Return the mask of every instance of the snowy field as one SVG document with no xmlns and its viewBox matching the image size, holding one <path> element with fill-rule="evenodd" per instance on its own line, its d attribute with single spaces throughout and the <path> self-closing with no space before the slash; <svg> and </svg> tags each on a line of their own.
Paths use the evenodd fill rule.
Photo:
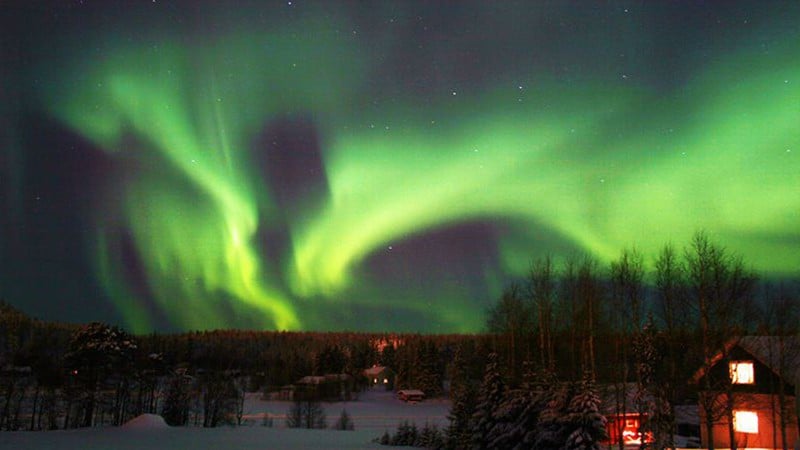
<svg viewBox="0 0 800 450">
<path fill-rule="evenodd" d="M 258 394 L 250 395 L 245 405 L 246 424 L 240 427 L 223 427 L 212 429 L 192 427 L 173 428 L 166 426 L 158 416 L 143 416 L 122 427 L 116 428 L 100 428 L 45 432 L 0 432 L 0 449 L 30 450 L 49 449 L 55 450 L 76 449 L 96 450 L 161 449 L 190 449 L 194 450 L 215 449 L 233 450 L 254 449 L 370 449 L 387 448 L 371 442 L 385 431 L 393 432 L 400 421 L 408 420 L 422 427 L 426 422 L 443 427 L 447 424 L 446 416 L 450 406 L 447 400 L 430 400 L 415 404 L 408 404 L 395 399 L 390 392 L 370 391 L 362 393 L 358 401 L 330 403 L 323 403 L 329 426 L 333 424 L 340 415 L 342 409 L 346 409 L 354 423 L 355 431 L 286 429 L 284 423 L 285 415 L 291 406 L 290 402 L 260 400 Z M 270 428 L 261 425 L 265 414 L 273 418 L 274 427 Z"/>
<path fill-rule="evenodd" d="M 384 430 L 393 431 L 402 420 L 414 421 L 420 427 L 424 426 L 426 422 L 443 428 L 448 424 L 447 417 L 450 406 L 449 400 L 439 399 L 426 400 L 416 404 L 404 402 L 396 399 L 393 392 L 387 392 L 383 390 L 370 390 L 359 394 L 359 400 L 347 402 L 323 403 L 329 426 L 335 423 L 344 408 L 354 421 L 356 431 L 368 429 L 376 436 L 380 436 Z M 261 426 L 264 414 L 268 414 L 274 418 L 275 427 L 284 427 L 285 415 L 292 405 L 292 402 L 278 401 L 262 401 L 257 393 L 247 397 L 244 412 L 244 418 L 255 426 Z"/>
</svg>

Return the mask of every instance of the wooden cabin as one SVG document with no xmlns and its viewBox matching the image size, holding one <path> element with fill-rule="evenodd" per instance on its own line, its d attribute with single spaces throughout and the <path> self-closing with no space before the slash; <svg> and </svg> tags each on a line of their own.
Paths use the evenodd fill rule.
<svg viewBox="0 0 800 450">
<path fill-rule="evenodd" d="M 698 387 L 701 446 L 707 448 L 712 441 L 716 448 L 731 448 L 731 433 L 737 448 L 781 449 L 794 447 L 798 439 L 798 420 L 795 388 L 800 372 L 800 347 L 794 337 L 747 336 L 731 341 L 701 369 L 696 372 L 692 380 Z"/>
<path fill-rule="evenodd" d="M 404 389 L 406 390 L 401 390 L 397 392 L 397 398 L 403 401 L 408 402 L 415 403 L 424 400 L 425 396 L 424 392 L 420 390 L 408 389 Z"/>
<path fill-rule="evenodd" d="M 651 443 L 653 439 L 652 434 L 643 431 L 642 427 L 648 419 L 647 414 L 637 411 L 637 399 L 638 389 L 636 383 L 614 383 L 598 385 L 598 389 L 603 408 L 602 412 L 606 419 L 606 429 L 608 438 L 604 443 L 614 449 L 621 439 L 625 447 L 639 447 L 643 444 Z M 645 397 L 650 399 L 649 394 Z"/>
</svg>

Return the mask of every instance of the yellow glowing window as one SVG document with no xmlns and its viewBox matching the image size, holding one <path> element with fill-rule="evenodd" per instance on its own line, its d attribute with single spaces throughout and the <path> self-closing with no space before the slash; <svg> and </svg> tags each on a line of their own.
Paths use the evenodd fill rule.
<svg viewBox="0 0 800 450">
<path fill-rule="evenodd" d="M 738 432 L 754 434 L 758 434 L 758 417 L 756 412 L 750 411 L 734 411 L 734 430 Z"/>
<path fill-rule="evenodd" d="M 731 382 L 734 384 L 750 384 L 754 383 L 754 372 L 753 363 L 748 361 L 731 361 L 729 367 Z"/>
</svg>

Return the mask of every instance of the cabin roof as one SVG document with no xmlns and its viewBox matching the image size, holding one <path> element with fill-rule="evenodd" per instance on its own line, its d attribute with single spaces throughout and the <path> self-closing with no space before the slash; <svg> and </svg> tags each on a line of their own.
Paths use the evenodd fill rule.
<svg viewBox="0 0 800 450">
<path fill-rule="evenodd" d="M 640 390 L 636 383 L 632 382 L 624 383 L 604 383 L 597 385 L 597 392 L 601 400 L 602 412 L 606 415 L 629 414 L 637 412 L 637 401 L 645 400 L 652 401 L 653 397 L 646 389 Z M 624 405 L 624 410 L 619 409 Z"/>
<path fill-rule="evenodd" d="M 706 373 L 709 369 L 717 365 L 735 347 L 739 347 L 784 380 L 794 385 L 800 377 L 800 339 L 793 336 L 744 336 L 730 340 L 726 345 L 724 350 L 719 352 L 706 364 L 695 372 L 691 381 L 696 384 Z M 781 347 L 783 347 L 783 358 L 781 358 Z"/>
<path fill-rule="evenodd" d="M 369 376 L 373 376 L 378 375 L 389 369 L 385 366 L 374 366 L 364 370 L 365 375 Z"/>
<path fill-rule="evenodd" d="M 400 390 L 397 392 L 399 396 L 400 394 L 408 396 L 411 395 L 419 395 L 423 396 L 425 395 L 423 391 L 415 389 L 403 389 L 405 390 Z"/>
</svg>

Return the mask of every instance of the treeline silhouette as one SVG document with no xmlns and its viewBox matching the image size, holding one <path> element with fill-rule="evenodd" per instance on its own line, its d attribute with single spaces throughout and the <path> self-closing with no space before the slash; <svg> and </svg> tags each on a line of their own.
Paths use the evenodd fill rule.
<svg viewBox="0 0 800 450">
<path fill-rule="evenodd" d="M 223 330 L 131 336 L 116 327 L 97 323 L 82 326 L 35 321 L 6 304 L 0 304 L 0 430 L 39 430 L 122 423 L 142 413 L 161 413 L 170 424 L 208 426 L 240 422 L 245 392 L 274 392 L 309 375 L 346 374 L 353 378 L 356 391 L 369 385 L 362 371 L 374 365 L 388 366 L 396 375 L 394 389 L 422 389 L 429 397 L 449 395 L 462 411 L 450 417 L 460 428 L 477 426 L 471 422 L 488 355 L 496 354 L 496 370 L 509 393 L 531 384 L 532 374 L 574 386 L 617 385 L 622 400 L 628 383 L 648 383 L 667 408 L 697 401 L 697 388 L 687 380 L 732 338 L 745 334 L 792 335 L 797 334 L 797 284 L 770 285 L 759 281 L 741 258 L 716 244 L 701 231 L 682 250 L 666 245 L 650 265 L 635 249 L 626 250 L 606 268 L 590 256 L 570 257 L 558 263 L 548 256 L 532 261 L 529 277 L 509 286 L 486 312 L 486 331 L 480 334 L 440 335 L 340 332 L 336 333 Z M 664 429 L 674 429 L 674 413 L 666 414 Z M 640 369 L 644 358 L 651 369 L 646 375 Z"/>
</svg>

